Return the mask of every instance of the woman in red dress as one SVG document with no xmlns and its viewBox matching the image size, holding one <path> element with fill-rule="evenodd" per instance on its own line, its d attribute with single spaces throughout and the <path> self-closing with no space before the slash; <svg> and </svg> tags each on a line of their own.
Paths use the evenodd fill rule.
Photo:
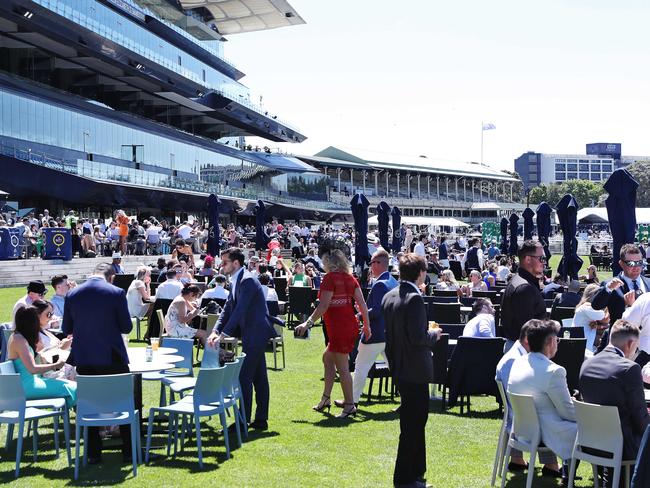
<svg viewBox="0 0 650 488">
<path fill-rule="evenodd" d="M 329 342 L 323 354 L 324 372 L 324 389 L 321 400 L 313 409 L 320 412 L 331 407 L 330 397 L 337 370 L 339 375 L 344 397 L 344 408 L 339 417 L 347 417 L 356 413 L 356 408 L 353 402 L 352 385 L 352 377 L 349 369 L 348 356 L 353 349 L 359 334 L 359 324 L 356 318 L 353 299 L 363 318 L 363 333 L 368 340 L 371 334 L 367 307 L 358 283 L 351 273 L 351 265 L 342 251 L 337 249 L 323 256 L 323 264 L 327 273 L 321 283 L 318 306 L 306 322 L 296 327 L 297 334 L 302 335 L 323 315 Z"/>
</svg>

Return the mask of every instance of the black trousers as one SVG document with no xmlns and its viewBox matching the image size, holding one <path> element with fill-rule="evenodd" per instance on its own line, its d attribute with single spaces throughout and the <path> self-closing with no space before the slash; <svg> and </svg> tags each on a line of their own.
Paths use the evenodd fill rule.
<svg viewBox="0 0 650 488">
<path fill-rule="evenodd" d="M 76 366 L 77 373 L 81 375 L 107 375 L 129 373 L 130 371 L 127 364 L 120 363 L 121 359 L 114 358 L 115 363 L 108 366 Z M 86 446 L 89 458 L 100 458 L 102 450 L 102 442 L 99 433 L 99 427 L 88 427 L 88 445 Z M 122 453 L 124 457 L 130 457 L 132 452 L 131 447 L 131 431 L 129 425 L 119 425 L 122 442 Z"/>
<path fill-rule="evenodd" d="M 401 398 L 400 415 L 400 436 L 393 480 L 395 486 L 410 484 L 425 476 L 426 464 L 425 427 L 427 422 L 429 409 L 429 396 L 428 383 L 412 383 L 398 380 L 397 385 L 399 389 Z"/>
</svg>

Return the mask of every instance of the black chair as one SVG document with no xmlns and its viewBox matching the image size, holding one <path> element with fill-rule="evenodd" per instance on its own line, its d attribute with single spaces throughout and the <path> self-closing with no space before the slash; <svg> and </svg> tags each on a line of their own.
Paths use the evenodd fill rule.
<svg viewBox="0 0 650 488">
<path fill-rule="evenodd" d="M 389 394 L 392 402 L 394 399 L 395 391 L 394 384 L 391 384 L 391 376 L 389 366 L 384 362 L 375 362 L 368 373 L 368 377 L 370 380 L 367 395 L 367 402 L 371 401 L 374 379 L 379 379 L 377 398 L 380 399 L 382 396 L 382 387 L 385 392 Z"/>
<path fill-rule="evenodd" d="M 207 284 L 209 282 L 210 278 L 209 276 L 197 275 L 196 274 L 195 279 L 196 282 L 205 283 Z"/>
<path fill-rule="evenodd" d="M 435 289 L 434 291 L 433 289 L 433 296 L 438 297 L 458 297 L 458 292 L 455 290 L 439 290 Z"/>
<path fill-rule="evenodd" d="M 473 291 L 472 293 L 472 297 L 479 298 L 489 298 L 492 303 L 495 304 L 500 303 L 500 297 L 497 292 L 498 291 L 491 290 L 487 291 Z"/>
<path fill-rule="evenodd" d="M 158 281 L 154 281 L 152 280 L 150 284 L 150 289 L 151 295 L 155 295 L 155 293 L 157 289 L 160 284 Z"/>
<path fill-rule="evenodd" d="M 455 261 L 451 260 L 449 261 L 450 267 L 450 269 L 454 275 L 455 279 L 459 281 L 463 279 L 462 269 L 460 261 Z"/>
<path fill-rule="evenodd" d="M 553 298 L 545 298 L 544 300 L 546 308 L 548 308 L 552 307 L 554 300 Z"/>
<path fill-rule="evenodd" d="M 424 298 L 428 298 L 431 300 L 426 303 L 458 303 L 458 297 L 456 296 L 433 296 L 429 297 L 422 297 Z"/>
<path fill-rule="evenodd" d="M 449 389 L 448 406 L 452 409 L 457 403 L 460 396 L 461 415 L 464 410 L 464 398 L 467 398 L 467 410 L 470 411 L 470 395 L 493 395 L 497 399 L 499 395 L 495 379 L 496 366 L 503 355 L 503 349 L 505 341 L 503 338 L 487 338 L 459 337 L 458 341 L 450 360 L 447 381 L 447 385 Z"/>
<path fill-rule="evenodd" d="M 158 318 L 157 310 L 162 310 L 164 316 L 167 312 L 173 300 L 171 299 L 163 299 L 159 298 L 154 301 L 153 308 L 150 318 L 148 322 L 147 330 L 144 337 L 145 340 L 149 340 L 149 338 L 153 337 L 155 338 L 160 337 L 160 329 L 163 324 L 160 324 Z"/>
<path fill-rule="evenodd" d="M 207 298 L 203 298 L 201 301 L 201 308 L 207 307 L 210 302 L 215 302 L 222 308 L 223 308 L 227 300 L 228 299 Z"/>
<path fill-rule="evenodd" d="M 443 331 L 438 341 L 437 340 L 432 350 L 433 372 L 433 379 L 432 384 L 437 385 L 439 392 L 442 388 L 442 406 L 443 412 L 446 407 L 446 386 L 447 378 L 448 358 L 449 334 Z"/>
<path fill-rule="evenodd" d="M 558 334 L 562 339 L 567 331 L 569 334 L 569 338 L 574 339 L 585 338 L 584 331 L 584 327 L 561 327 L 560 331 Z"/>
<path fill-rule="evenodd" d="M 442 329 L 443 333 L 447 334 L 449 339 L 457 339 L 462 336 L 463 331 L 466 324 L 460 324 L 456 323 L 452 324 L 446 323 L 439 323 L 440 328 Z"/>
<path fill-rule="evenodd" d="M 269 311 L 269 315 L 276 317 L 280 315 L 280 311 L 279 304 L 277 301 L 268 301 L 266 302 L 268 311 Z"/>
<path fill-rule="evenodd" d="M 475 302 L 479 297 L 471 296 L 473 297 L 460 297 L 459 300 L 462 306 L 468 307 L 472 307 L 473 306 Z"/>
<path fill-rule="evenodd" d="M 287 277 L 274 277 L 274 288 L 279 300 L 284 302 L 288 301 L 287 292 Z"/>
<path fill-rule="evenodd" d="M 570 393 L 579 388 L 579 374 L 584 358 L 586 346 L 586 339 L 567 339 L 561 338 L 559 342 L 557 352 L 552 361 L 565 368 L 567 377 L 567 384 Z"/>
<path fill-rule="evenodd" d="M 563 319 L 573 318 L 575 314 L 575 307 L 556 307 L 552 309 L 550 318 L 557 321 L 561 323 Z"/>
<path fill-rule="evenodd" d="M 439 303 L 433 302 L 427 307 L 430 311 L 428 314 L 428 320 L 434 320 L 439 323 L 444 323 L 457 324 L 461 323 L 460 303 Z"/>
<path fill-rule="evenodd" d="M 314 290 L 310 287 L 298 287 L 290 286 L 288 295 L 289 295 L 287 315 L 287 327 L 291 328 L 300 323 L 297 315 L 309 315 L 313 312 Z"/>
<path fill-rule="evenodd" d="M 117 287 L 123 289 L 126 293 L 129 287 L 134 280 L 135 279 L 134 275 L 130 274 L 118 274 L 114 275 L 112 284 Z"/>
</svg>

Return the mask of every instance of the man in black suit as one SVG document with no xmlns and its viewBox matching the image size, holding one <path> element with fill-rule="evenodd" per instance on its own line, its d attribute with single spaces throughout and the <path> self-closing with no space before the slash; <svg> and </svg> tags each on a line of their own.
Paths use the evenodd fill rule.
<svg viewBox="0 0 650 488">
<path fill-rule="evenodd" d="M 592 300 L 592 309 L 601 310 L 607 307 L 610 314 L 611 324 L 621 318 L 625 309 L 633 304 L 637 296 L 643 293 L 650 292 L 650 280 L 642 276 L 644 263 L 642 255 L 638 246 L 634 244 L 626 244 L 621 247 L 619 263 L 623 271 L 617 276 L 604 282 Z"/>
<path fill-rule="evenodd" d="M 566 292 L 560 293 L 554 298 L 552 305 L 551 316 L 554 316 L 554 310 L 558 307 L 575 308 L 580 301 L 581 297 L 580 290 L 580 282 L 577 280 L 572 280 L 569 284 Z"/>
<path fill-rule="evenodd" d="M 428 384 L 433 380 L 433 364 L 431 358 L 431 350 L 441 334 L 441 329 L 428 329 L 426 309 L 419 287 L 423 284 L 426 276 L 427 268 L 425 258 L 408 252 L 399 260 L 400 285 L 387 293 L 382 301 L 386 338 L 386 352 L 391 373 L 399 389 L 401 397 L 400 418 L 400 436 L 393 480 L 395 487 L 423 488 L 427 486 L 424 477 L 426 466 L 425 428 L 428 416 L 429 404 Z"/>
<path fill-rule="evenodd" d="M 543 276 L 546 259 L 542 245 L 538 241 L 525 240 L 518 252 L 519 267 L 516 274 L 514 274 L 504 291 L 502 298 L 501 315 L 501 322 L 506 339 L 505 354 L 519 338 L 521 328 L 529 319 L 545 319 L 547 316 L 545 303 L 540 288 L 540 280 Z"/>
<path fill-rule="evenodd" d="M 641 439 L 650 420 L 644 397 L 644 390 L 641 367 L 632 360 L 639 344 L 639 331 L 638 327 L 624 320 L 618 320 L 611 328 L 609 345 L 601 352 L 583 363 L 579 378 L 580 390 L 584 401 L 600 405 L 617 406 L 623 435 L 623 460 L 636 459 Z"/>
</svg>

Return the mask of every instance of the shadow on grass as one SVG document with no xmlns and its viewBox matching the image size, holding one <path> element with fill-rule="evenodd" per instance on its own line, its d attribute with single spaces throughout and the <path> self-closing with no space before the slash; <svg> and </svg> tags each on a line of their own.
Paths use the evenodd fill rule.
<svg viewBox="0 0 650 488">
<path fill-rule="evenodd" d="M 462 418 L 475 419 L 502 419 L 503 415 L 502 411 L 497 407 L 492 410 L 469 410 L 465 409 L 461 415 L 460 410 L 460 406 L 454 406 L 456 407 L 442 409 L 442 401 L 436 400 L 432 400 L 430 403 L 429 413 L 433 413 L 441 415 L 445 415 L 454 416 Z"/>
</svg>

